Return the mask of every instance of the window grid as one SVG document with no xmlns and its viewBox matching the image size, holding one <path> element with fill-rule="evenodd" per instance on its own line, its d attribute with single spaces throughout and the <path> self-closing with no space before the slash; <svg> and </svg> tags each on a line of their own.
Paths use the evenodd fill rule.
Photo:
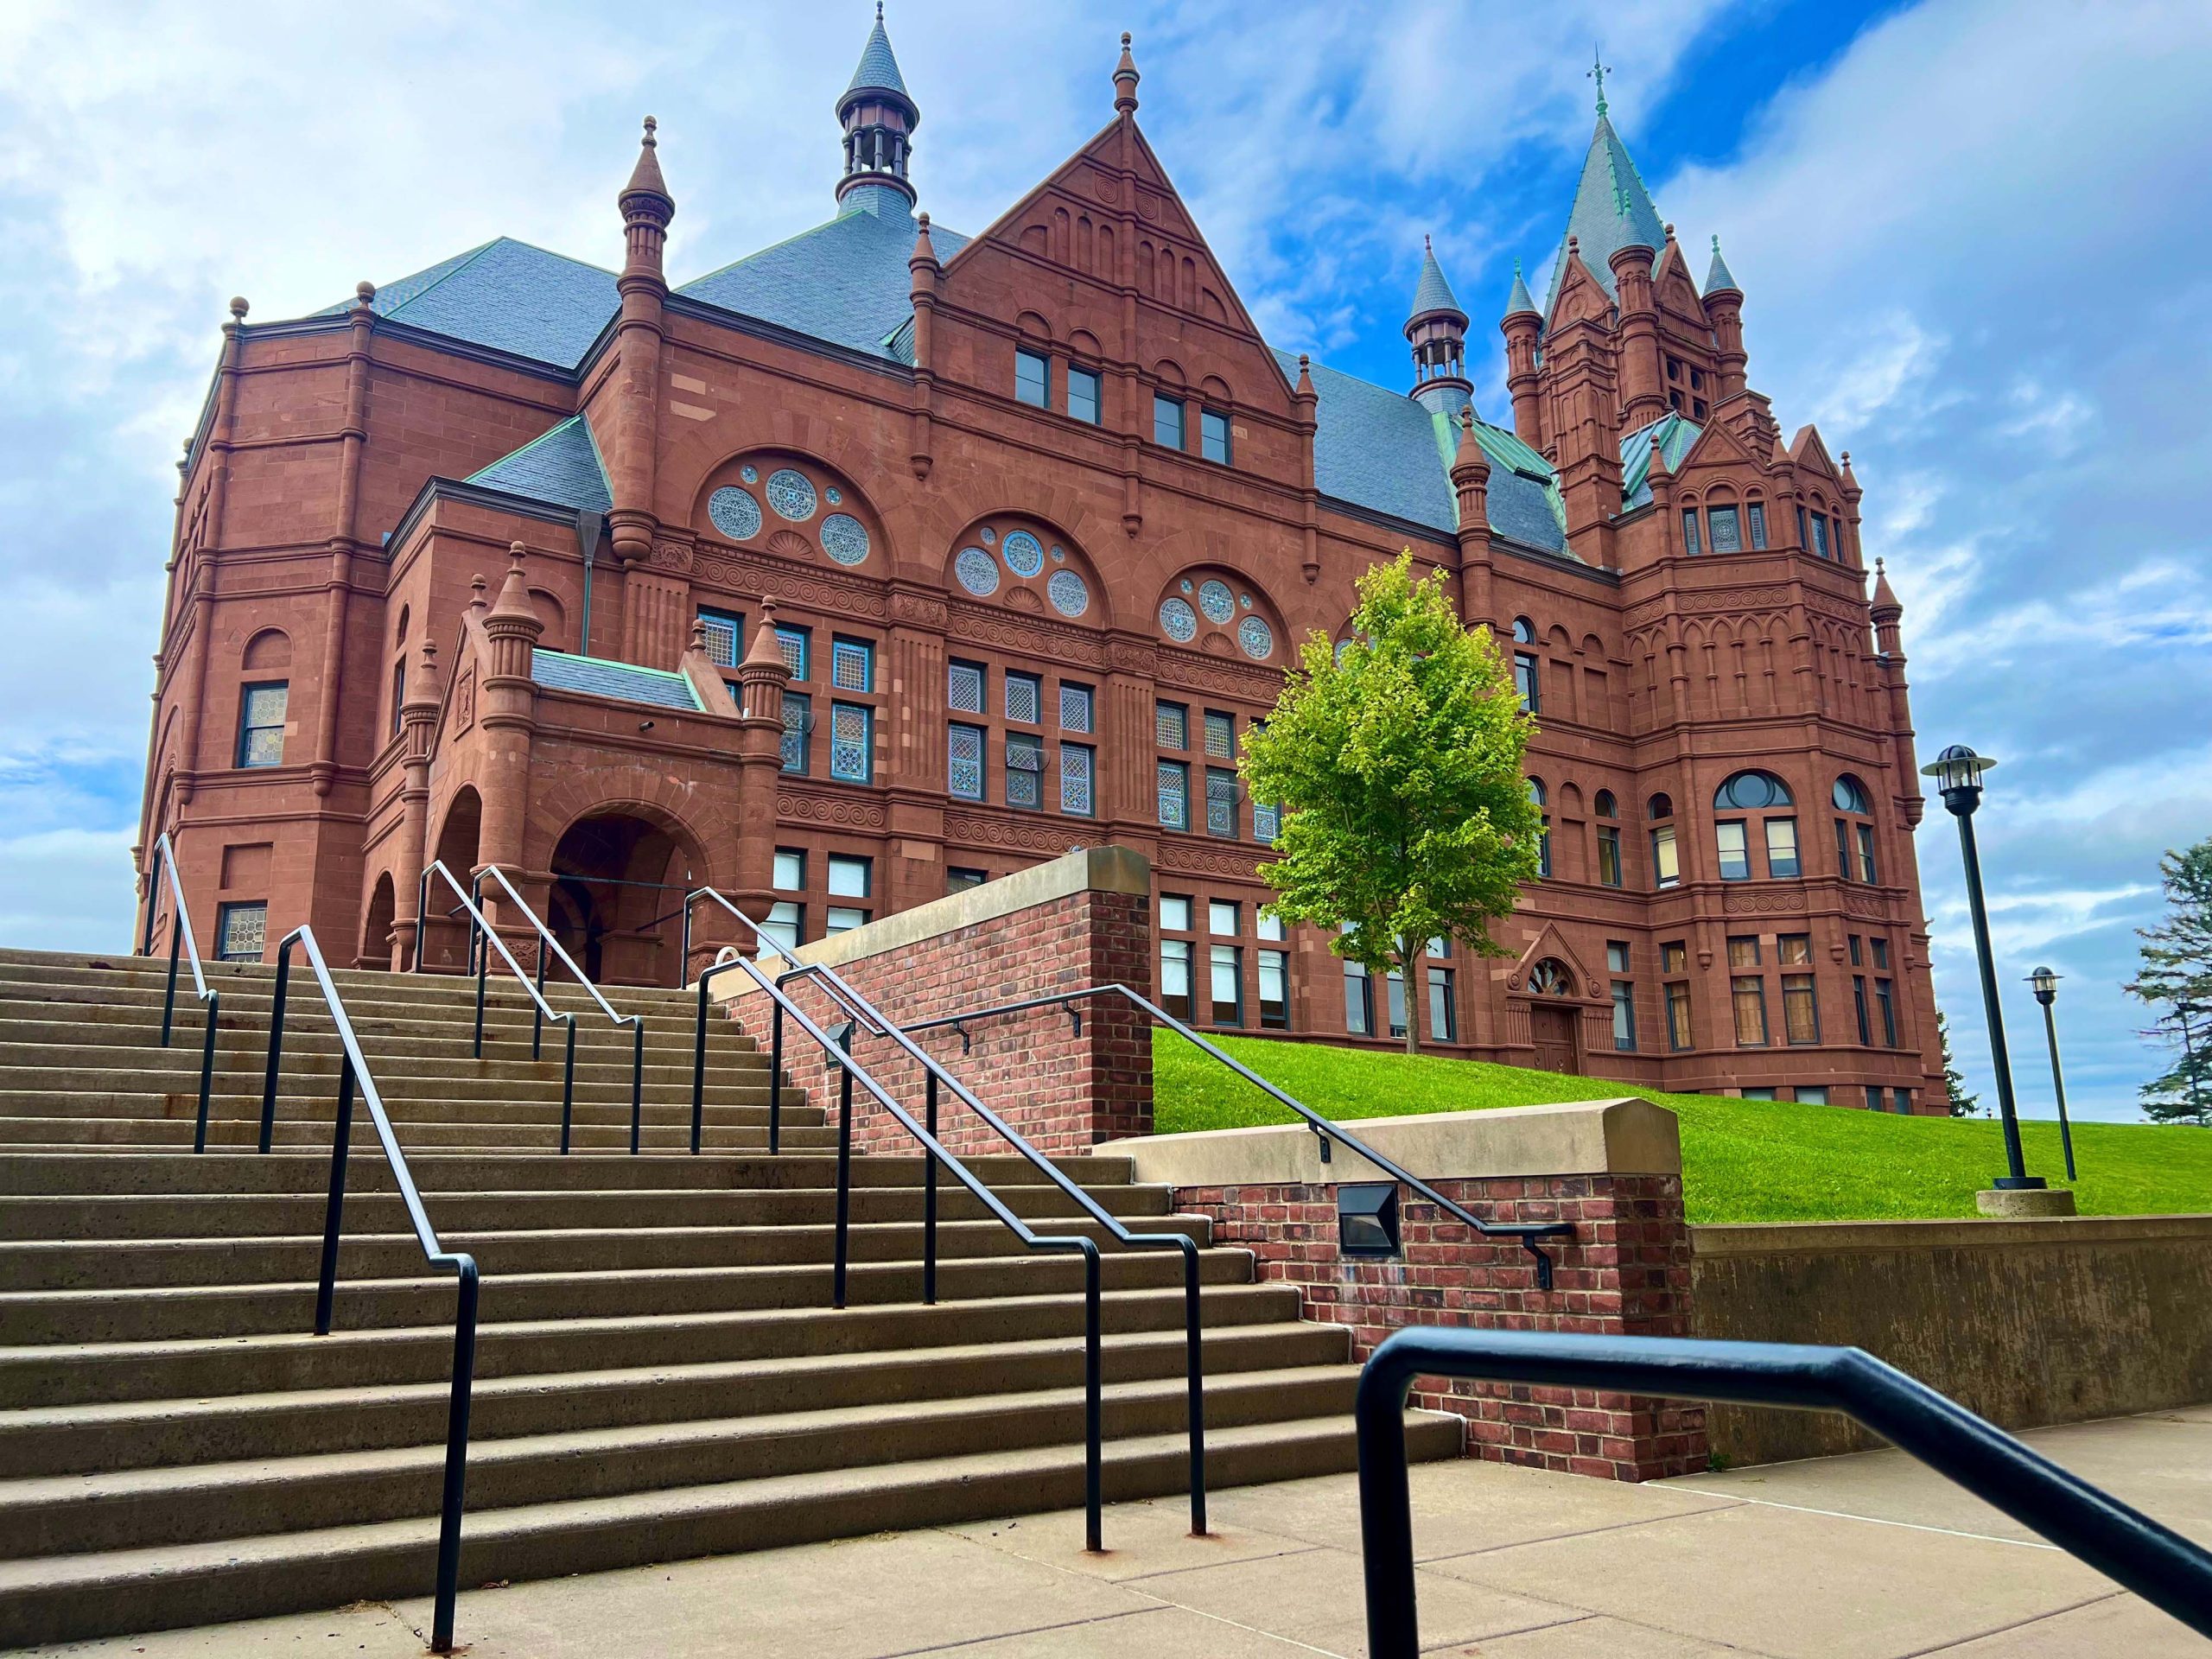
<svg viewBox="0 0 2212 1659">
<path fill-rule="evenodd" d="M 984 713 L 987 673 L 982 665 L 955 659 L 948 664 L 948 706 L 953 712 L 981 715 Z"/>
<path fill-rule="evenodd" d="M 985 760 L 986 733 L 984 728 L 955 722 L 949 728 L 948 759 L 948 791 L 957 798 L 980 802 L 985 798 Z"/>
<path fill-rule="evenodd" d="M 837 690 L 866 693 L 873 690 L 873 646 L 867 642 L 839 637 L 833 640 L 831 684 Z"/>
<path fill-rule="evenodd" d="M 1159 821 L 1162 827 L 1185 830 L 1190 827 L 1189 810 L 1189 767 L 1185 762 L 1158 761 L 1156 779 Z"/>
<path fill-rule="evenodd" d="M 242 695 L 237 766 L 243 768 L 276 767 L 283 765 L 289 696 L 289 682 L 276 682 L 245 685 Z"/>
<path fill-rule="evenodd" d="M 1159 747 L 1182 750 L 1188 748 L 1188 723 L 1186 705 L 1160 701 L 1156 703 L 1155 713 L 1156 743 Z"/>
<path fill-rule="evenodd" d="M 779 648 L 794 681 L 803 682 L 808 679 L 810 637 L 808 629 L 778 625 L 774 629 Z"/>
<path fill-rule="evenodd" d="M 1691 507 L 1681 512 L 1682 535 L 1686 553 L 1695 556 L 1701 552 L 1697 511 Z"/>
<path fill-rule="evenodd" d="M 1039 724 L 1041 702 L 1040 680 L 1037 676 L 1008 671 L 1003 677 L 1005 719 L 1026 724 Z"/>
<path fill-rule="evenodd" d="M 742 617 L 734 613 L 703 607 L 698 613 L 698 620 L 703 627 L 708 653 L 716 666 L 735 668 L 739 664 L 742 639 Z"/>
<path fill-rule="evenodd" d="M 1205 753 L 1211 758 L 1234 759 L 1236 751 L 1233 715 L 1208 710 L 1205 715 L 1204 731 Z"/>
<path fill-rule="evenodd" d="M 1091 688 L 1063 683 L 1059 689 L 1059 725 L 1064 731 L 1090 734 L 1094 729 L 1094 698 Z"/>
<path fill-rule="evenodd" d="M 1094 751 L 1089 746 L 1065 743 L 1060 747 L 1060 782 L 1061 810 L 1067 814 L 1089 817 L 1093 813 Z"/>
<path fill-rule="evenodd" d="M 785 691 L 782 700 L 783 729 L 779 742 L 781 771 L 796 775 L 805 775 L 810 769 L 811 699 L 807 694 Z"/>
<path fill-rule="evenodd" d="M 223 962 L 260 962 L 266 944 L 267 906 L 265 901 L 226 903 L 219 907 L 217 926 L 217 957 Z"/>
<path fill-rule="evenodd" d="M 1033 810 L 1041 807 L 1041 776 L 1043 766 L 1043 740 L 1035 734 L 1009 732 L 1006 738 L 1006 798 L 1007 805 Z"/>
<path fill-rule="evenodd" d="M 1210 767 L 1205 770 L 1207 834 L 1218 837 L 1235 838 L 1237 835 L 1238 795 L 1236 773 L 1221 769 Z"/>
<path fill-rule="evenodd" d="M 872 778 L 873 709 L 864 705 L 832 702 L 830 775 L 839 781 L 868 783 Z"/>
</svg>

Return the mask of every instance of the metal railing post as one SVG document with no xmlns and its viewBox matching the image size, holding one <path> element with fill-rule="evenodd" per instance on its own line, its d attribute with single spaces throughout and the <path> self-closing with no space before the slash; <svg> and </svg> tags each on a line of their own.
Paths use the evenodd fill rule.
<svg viewBox="0 0 2212 1659">
<path fill-rule="evenodd" d="M 266 1062 L 258 1148 L 264 1155 L 271 1150 L 291 955 L 295 941 L 293 937 L 288 937 L 280 946 L 271 1003 L 270 1032 Z"/>
<path fill-rule="evenodd" d="M 168 1047 L 171 1040 L 175 1000 L 179 966 L 179 953 L 181 942 L 180 920 L 173 916 L 171 926 L 161 1042 L 162 1046 Z"/>
<path fill-rule="evenodd" d="M 534 1060 L 542 1058 L 542 1034 L 543 1020 L 543 1007 L 539 1002 L 533 1002 L 532 1056 Z M 542 999 L 545 982 L 546 955 L 545 942 L 542 935 L 538 940 L 535 975 L 536 985 Z"/>
<path fill-rule="evenodd" d="M 351 1057 L 342 1057 L 333 1147 L 333 1155 L 318 1289 L 315 1335 L 327 1336 L 332 1327 L 334 1291 L 347 1173 L 351 1127 L 356 1081 Z"/>
<path fill-rule="evenodd" d="M 937 1300 L 936 1288 L 938 1250 L 938 1185 L 937 1160 L 933 1154 L 925 1153 L 923 1300 L 925 1305 L 934 1305 Z M 925 1127 L 931 1138 L 938 1135 L 938 1078 L 933 1070 L 925 1077 Z"/>
<path fill-rule="evenodd" d="M 1103 1344 L 1101 1297 L 1101 1257 L 1095 1241 L 1083 1239 L 1085 1269 L 1086 1324 L 1085 1335 L 1085 1460 L 1086 1552 L 1103 1553 Z"/>
<path fill-rule="evenodd" d="M 703 974 L 699 982 L 694 1048 L 694 1073 L 692 1081 L 690 1152 L 696 1155 L 701 1152 L 703 1124 L 703 1094 L 709 999 L 709 982 Z M 688 934 L 689 913 L 687 910 L 686 919 Z"/>
<path fill-rule="evenodd" d="M 431 1651 L 442 1654 L 452 1652 L 460 1560 L 460 1549 L 473 1388 L 473 1375 L 480 1288 L 479 1272 L 473 1259 L 464 1255 L 459 1256 L 455 1332 L 436 1572 Z"/>
<path fill-rule="evenodd" d="M 490 952 L 479 935 L 489 933 L 488 919 L 480 925 L 472 913 L 471 930 L 471 951 L 476 978 L 474 1038 L 474 1055 L 479 1060 L 482 1059 L 487 974 Z"/>
<path fill-rule="evenodd" d="M 207 1000 L 194 1147 L 194 1154 L 205 1153 L 211 1104 L 212 1077 L 216 1049 L 219 993 L 211 992 Z"/>
<path fill-rule="evenodd" d="M 148 880 L 145 913 L 138 955 L 148 957 L 151 953 L 151 944 L 159 904 L 159 892 L 163 867 L 163 847 L 168 839 L 165 833 L 156 840 L 152 856 L 153 860 Z"/>
<path fill-rule="evenodd" d="M 783 1008 L 780 1002 L 774 1002 L 772 1018 L 772 1033 L 769 1085 L 769 1153 L 772 1155 L 779 1154 L 780 1102 L 782 1088 L 784 1037 Z"/>
<path fill-rule="evenodd" d="M 1209 1536 L 1206 1494 L 1202 1339 L 1200 1330 L 1201 1283 L 1199 1255 L 1195 1242 L 1185 1235 L 1184 1266 L 1185 1284 L 1186 1415 L 1192 1535 L 1199 1537 Z"/>
<path fill-rule="evenodd" d="M 839 1072 L 839 1133 L 833 1274 L 833 1307 L 842 1309 L 846 1304 L 848 1274 L 853 1090 L 853 1072 L 849 1065 L 833 1060 Z M 854 1028 L 849 1020 L 834 1033 L 842 1052 L 849 1057 Z"/>
<path fill-rule="evenodd" d="M 569 1154 L 571 1143 L 577 1029 L 575 1022 L 572 1017 L 567 1023 L 563 1066 L 563 1084 L 562 1107 L 561 1154 Z"/>
<path fill-rule="evenodd" d="M 637 1015 L 633 1030 L 633 1065 L 630 1152 L 633 1156 L 640 1152 L 642 1121 L 642 1069 L 645 1032 L 642 1015 Z"/>
</svg>

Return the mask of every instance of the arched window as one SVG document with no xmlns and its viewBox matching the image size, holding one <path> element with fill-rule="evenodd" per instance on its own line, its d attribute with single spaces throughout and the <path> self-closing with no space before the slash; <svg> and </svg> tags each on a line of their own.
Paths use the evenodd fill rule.
<svg viewBox="0 0 2212 1659">
<path fill-rule="evenodd" d="M 1594 798 L 1593 809 L 1599 823 L 1596 829 L 1597 870 L 1601 885 L 1615 887 L 1624 886 L 1622 849 L 1617 800 L 1611 791 L 1600 790 Z"/>
<path fill-rule="evenodd" d="M 1516 617 L 1512 626 L 1512 638 L 1516 644 L 1531 645 L 1536 642 L 1536 634 L 1533 622 L 1525 616 Z"/>
<path fill-rule="evenodd" d="M 1839 816 L 1833 821 L 1839 874 L 1844 880 L 1874 884 L 1878 878 L 1871 802 L 1863 783 L 1853 774 L 1841 774 L 1833 785 L 1832 798 Z"/>
<path fill-rule="evenodd" d="M 1523 709 L 1533 714 L 1540 711 L 1541 690 L 1539 659 L 1534 651 L 1516 649 L 1513 658 L 1516 686 Z M 1523 615 L 1514 620 L 1512 632 L 1516 646 L 1535 646 L 1536 633 L 1533 622 Z"/>
<path fill-rule="evenodd" d="M 1802 874 L 1793 797 L 1784 782 L 1770 772 L 1754 770 L 1732 774 L 1715 792 L 1715 812 L 1746 815 L 1716 818 L 1715 835 L 1720 875 L 1724 880 L 1745 880 L 1751 878 L 1753 842 L 1764 845 L 1769 877 L 1787 880 Z M 1759 827 L 1755 836 L 1753 814 Z"/>
<path fill-rule="evenodd" d="M 1556 957 L 1547 957 L 1540 961 L 1531 969 L 1527 987 L 1532 995 L 1556 997 L 1573 997 L 1575 994 L 1575 981 L 1572 970 Z"/>
<path fill-rule="evenodd" d="M 1528 781 L 1531 802 L 1540 810 L 1539 854 L 1539 878 L 1549 878 L 1553 873 L 1551 841 L 1551 826 L 1548 813 L 1543 810 L 1548 802 L 1545 786 L 1540 779 L 1532 778 Z"/>
<path fill-rule="evenodd" d="M 1618 817 L 1615 796 L 1609 791 L 1600 790 L 1594 798 L 1593 809 L 1597 817 L 1611 819 Z"/>
<path fill-rule="evenodd" d="M 1675 815 L 1670 796 L 1662 791 L 1651 796 L 1647 804 L 1646 816 L 1649 820 L 1656 821 L 1669 819 Z"/>
</svg>

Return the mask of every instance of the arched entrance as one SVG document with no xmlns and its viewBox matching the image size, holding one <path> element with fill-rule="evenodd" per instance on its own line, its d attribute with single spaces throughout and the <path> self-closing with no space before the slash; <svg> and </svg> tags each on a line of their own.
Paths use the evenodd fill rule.
<svg viewBox="0 0 2212 1659">
<path fill-rule="evenodd" d="M 378 878 L 367 909 L 357 963 L 362 968 L 389 969 L 394 965 L 394 948 L 392 934 L 396 913 L 395 887 L 391 875 L 388 872 Z"/>
<path fill-rule="evenodd" d="M 677 982 L 683 893 L 704 880 L 703 865 L 682 832 L 633 811 L 613 810 L 588 815 L 568 827 L 554 849 L 548 921 L 566 950 L 593 980 L 614 984 L 666 985 Z"/>
<path fill-rule="evenodd" d="M 1536 1070 L 1577 1075 L 1580 1070 L 1578 1044 L 1579 1008 L 1570 1001 L 1532 1001 L 1529 1010 Z M 1533 966 L 1527 984 L 1532 999 L 1573 999 L 1577 994 L 1577 984 L 1572 969 L 1556 957 L 1546 957 Z"/>
<path fill-rule="evenodd" d="M 481 799 L 473 785 L 462 785 L 449 804 L 435 843 L 435 861 L 442 861 L 465 888 L 478 861 L 481 812 Z M 427 912 L 423 919 L 422 966 L 429 970 L 459 972 L 467 969 L 467 924 L 448 914 L 456 905 L 450 889 L 433 878 Z"/>
</svg>

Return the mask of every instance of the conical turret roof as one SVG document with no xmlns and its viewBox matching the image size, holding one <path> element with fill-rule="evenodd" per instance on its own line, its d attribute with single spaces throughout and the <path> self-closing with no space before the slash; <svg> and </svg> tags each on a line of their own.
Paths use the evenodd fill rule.
<svg viewBox="0 0 2212 1659">
<path fill-rule="evenodd" d="M 863 90 L 888 91 L 912 102 L 885 29 L 881 3 L 878 4 L 875 20 L 854 76 L 846 91 L 845 97 Z"/>
<path fill-rule="evenodd" d="M 1577 238 L 1579 255 L 1606 292 L 1618 298 L 1610 262 L 1613 254 L 1624 247 L 1640 246 L 1656 251 L 1664 245 L 1664 229 L 1649 192 L 1601 103 L 1593 135 L 1553 272 L 1544 314 L 1548 315 L 1565 276 L 1567 237 Z"/>
<path fill-rule="evenodd" d="M 1433 253 L 1433 248 L 1425 238 L 1424 256 L 1410 315 L 1415 317 L 1435 312 L 1450 312 L 1465 316 Z"/>
<path fill-rule="evenodd" d="M 1506 317 L 1526 314 L 1537 315 L 1537 308 L 1526 284 L 1520 261 L 1515 260 L 1513 282 L 1503 315 Z"/>
</svg>

